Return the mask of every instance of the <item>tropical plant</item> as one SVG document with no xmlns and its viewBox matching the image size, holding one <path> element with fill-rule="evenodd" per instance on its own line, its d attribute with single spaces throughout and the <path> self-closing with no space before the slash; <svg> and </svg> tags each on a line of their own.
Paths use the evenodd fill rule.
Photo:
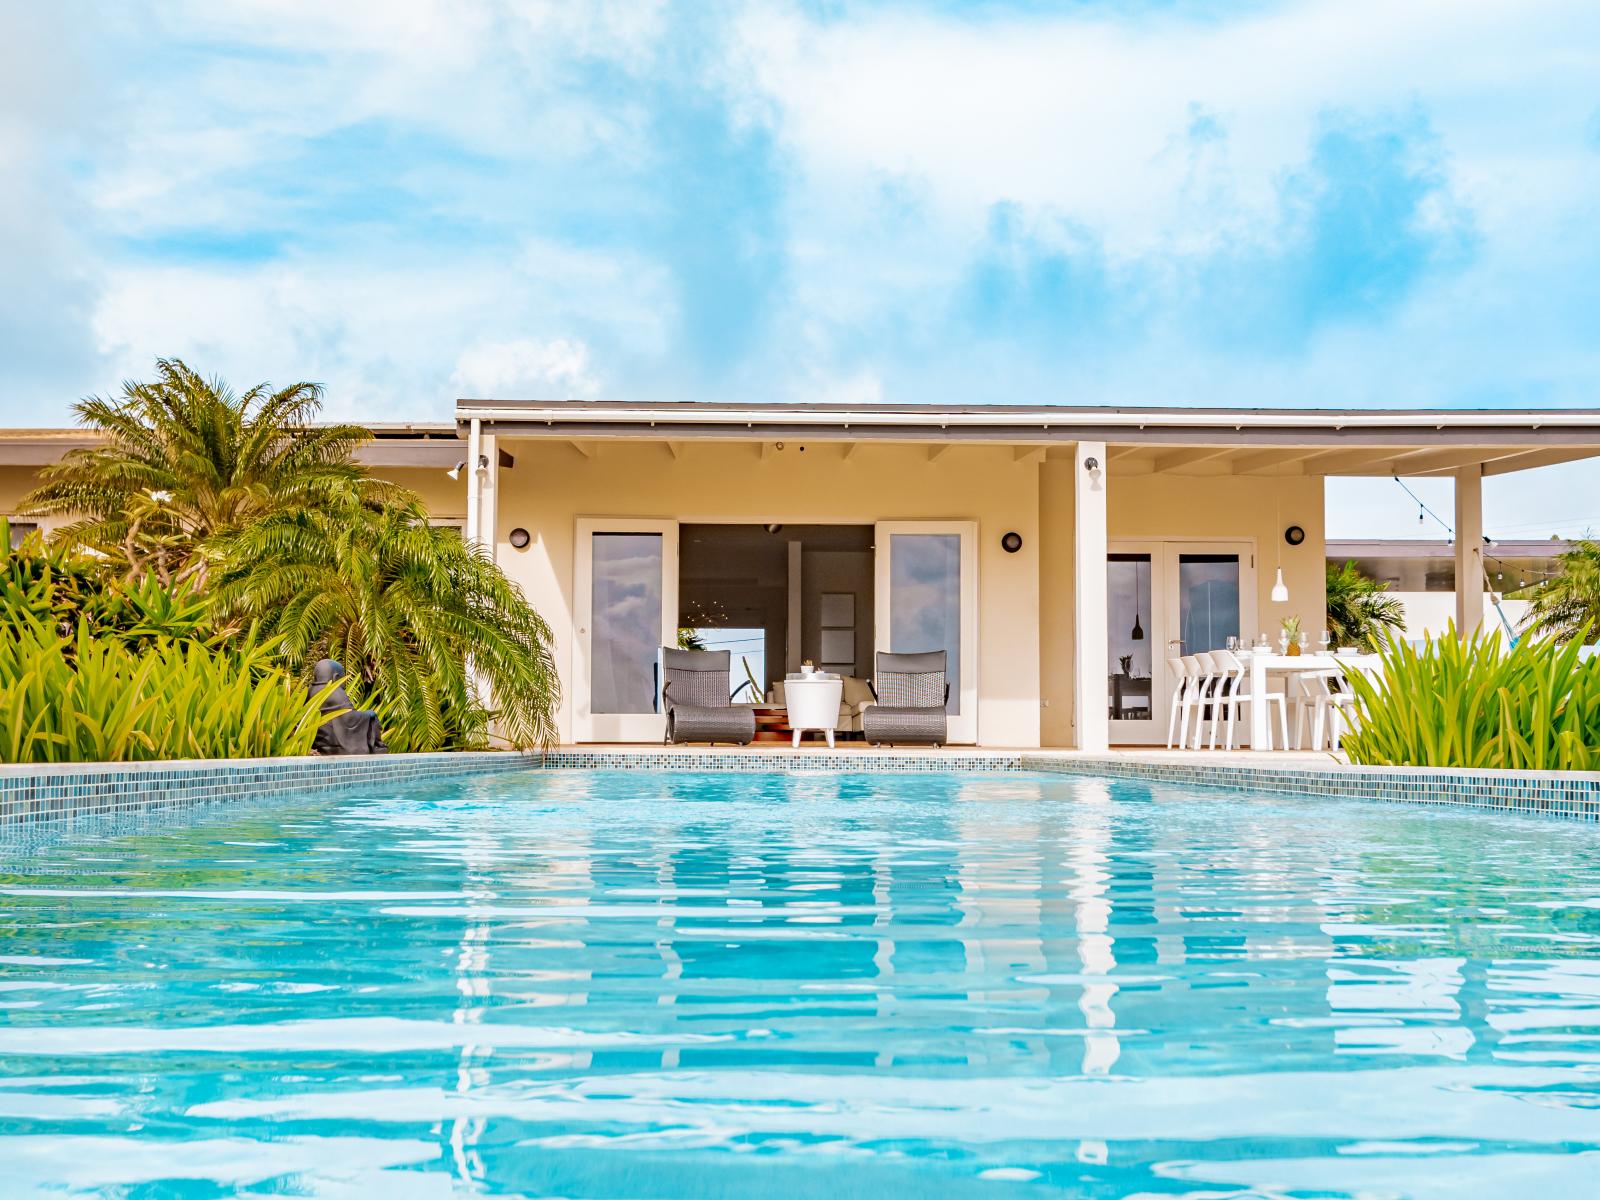
<svg viewBox="0 0 1600 1200">
<path fill-rule="evenodd" d="M 1600 543 L 1583 538 L 1558 556 L 1559 573 L 1553 578 L 1517 594 L 1532 601 L 1525 627 L 1528 631 L 1565 640 L 1575 640 L 1583 629 L 1600 627 Z"/>
<path fill-rule="evenodd" d="M 14 547 L 10 545 L 8 524 L 0 518 L 0 627 L 9 628 L 22 613 L 41 621 L 68 638 L 82 628 L 141 646 L 159 638 L 202 641 L 220 632 L 211 625 L 211 605 L 191 579 L 168 587 L 152 576 L 131 583 L 108 574 L 103 563 L 62 546 L 47 546 L 35 532 Z"/>
<path fill-rule="evenodd" d="M 320 704 L 325 692 L 310 693 L 274 664 L 274 647 L 251 631 L 232 643 L 215 645 L 160 639 L 142 650 L 119 638 L 98 636 L 86 625 L 69 637 L 30 613 L 13 611 L 6 637 L 0 639 L 0 762 L 25 763 L 252 757 L 308 753 L 321 719 Z"/>
<path fill-rule="evenodd" d="M 54 537 L 56 548 L 96 555 L 104 570 L 74 556 L 70 571 L 82 598 L 55 586 L 50 600 L 62 632 L 69 633 L 84 620 L 134 639 L 235 633 L 254 618 L 265 631 L 285 633 L 280 645 L 289 669 L 305 674 L 326 653 L 352 669 L 352 692 L 380 711 L 397 750 L 483 744 L 491 719 L 513 745 L 539 744 L 553 738 L 558 689 L 548 628 L 484 553 L 467 549 L 453 531 L 432 529 L 413 493 L 372 479 L 352 455 L 371 434 L 355 425 L 315 426 L 322 391 L 309 383 L 272 391 L 262 384 L 237 397 L 220 380 L 203 378 L 179 360 L 162 360 L 153 383 L 126 383 L 119 398 L 85 400 L 76 409 L 81 420 L 102 436 L 99 445 L 67 455 L 23 503 L 31 511 L 74 516 Z M 119 586 L 103 586 L 108 569 Z"/>
<path fill-rule="evenodd" d="M 324 656 L 340 661 L 350 674 L 351 694 L 377 707 L 392 749 L 421 750 L 484 744 L 491 719 L 504 739 L 516 747 L 552 741 L 559 690 L 548 627 L 483 550 L 466 545 L 454 531 L 430 525 L 419 503 L 378 506 L 352 504 L 341 510 L 314 509 L 280 514 L 247 527 L 225 542 L 225 572 L 214 594 L 220 608 L 280 636 L 289 669 L 302 672 Z M 483 680 L 482 698 L 472 675 Z"/>
<path fill-rule="evenodd" d="M 204 378 L 178 359 L 158 361 L 154 383 L 125 382 L 120 398 L 91 397 L 76 405 L 77 418 L 103 439 L 95 446 L 75 450 L 41 472 L 44 482 L 20 503 L 25 511 L 73 518 L 55 536 L 70 545 L 95 550 L 133 580 L 152 574 L 166 586 L 193 576 L 203 584 L 211 563 L 208 543 L 275 514 L 340 505 L 384 491 L 351 457 L 354 449 L 371 435 L 355 425 L 311 425 L 321 403 L 321 388 L 302 382 L 272 392 L 262 383 L 237 396 L 219 379 Z"/>
<path fill-rule="evenodd" d="M 1580 661 L 1581 642 L 1528 637 L 1507 649 L 1495 631 L 1477 631 L 1468 639 L 1457 638 L 1454 628 L 1418 649 L 1393 637 L 1381 648 L 1382 679 L 1349 672 L 1357 710 L 1354 730 L 1342 742 L 1352 761 L 1363 764 L 1537 770 L 1591 770 L 1600 765 L 1600 656 Z"/>
<path fill-rule="evenodd" d="M 1375 651 L 1380 649 L 1388 631 L 1402 629 L 1405 622 L 1404 606 L 1398 598 L 1384 594 L 1390 586 L 1363 574 L 1354 562 L 1347 562 L 1340 566 L 1329 563 L 1326 569 L 1326 594 L 1327 628 L 1336 646 L 1350 646 Z"/>
</svg>

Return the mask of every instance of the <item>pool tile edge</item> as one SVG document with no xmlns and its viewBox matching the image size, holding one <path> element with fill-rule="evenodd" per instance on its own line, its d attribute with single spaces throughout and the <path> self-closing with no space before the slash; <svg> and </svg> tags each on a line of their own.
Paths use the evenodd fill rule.
<svg viewBox="0 0 1600 1200">
<path fill-rule="evenodd" d="M 1320 767 L 1162 761 L 1131 756 L 1025 752 L 1021 756 L 1022 769 L 1084 776 L 1107 777 L 1258 793 L 1387 801 L 1417 805 L 1459 807 L 1583 821 L 1600 821 L 1600 773 L 1491 771 L 1400 767 L 1360 767 L 1333 763 Z"/>
<path fill-rule="evenodd" d="M 339 791 L 364 786 L 537 767 L 540 758 L 534 754 L 488 751 L 337 757 L 301 757 L 166 761 L 142 763 L 0 764 L 0 830 L 49 822 L 127 815 L 177 807 L 307 792 Z"/>
</svg>

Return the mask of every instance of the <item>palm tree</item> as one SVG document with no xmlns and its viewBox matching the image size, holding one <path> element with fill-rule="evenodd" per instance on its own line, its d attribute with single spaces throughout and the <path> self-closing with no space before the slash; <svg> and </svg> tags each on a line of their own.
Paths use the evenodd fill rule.
<svg viewBox="0 0 1600 1200">
<path fill-rule="evenodd" d="M 1329 563 L 1326 569 L 1326 601 L 1328 630 L 1337 646 L 1357 646 L 1376 651 L 1386 631 L 1403 627 L 1405 620 L 1403 604 L 1398 598 L 1384 595 L 1389 585 L 1362 574 L 1354 562 L 1346 562 L 1342 567 Z"/>
<path fill-rule="evenodd" d="M 291 667 L 302 671 L 325 656 L 339 660 L 358 683 L 353 690 L 377 705 L 393 749 L 420 750 L 483 744 L 491 718 L 504 739 L 520 747 L 553 741 L 559 686 L 548 627 L 483 550 L 466 545 L 455 530 L 430 526 L 419 502 L 381 505 L 353 503 L 342 509 L 318 508 L 275 514 L 227 538 L 225 575 L 216 592 L 220 605 L 280 635 Z M 478 695 L 469 672 L 483 678 L 487 703 Z"/>
<path fill-rule="evenodd" d="M 1567 640 L 1583 635 L 1586 629 L 1600 628 L 1600 543 L 1586 538 L 1573 543 L 1569 549 L 1558 556 L 1559 572 L 1554 578 L 1516 594 L 1532 601 L 1526 621 L 1526 628 L 1532 632 Z"/>
<path fill-rule="evenodd" d="M 270 393 L 264 383 L 236 396 L 220 378 L 205 379 L 179 359 L 157 361 L 155 382 L 124 382 L 120 398 L 91 397 L 74 406 L 79 421 L 102 436 L 101 445 L 75 450 L 41 472 L 45 482 L 21 502 L 28 512 L 73 516 L 55 539 L 102 554 L 133 581 L 152 575 L 168 586 L 194 576 L 202 587 L 211 562 L 205 546 L 269 515 L 371 498 L 392 489 L 371 479 L 351 455 L 371 434 L 363 428 L 344 424 L 311 426 L 321 404 L 321 387 L 300 382 Z"/>
</svg>

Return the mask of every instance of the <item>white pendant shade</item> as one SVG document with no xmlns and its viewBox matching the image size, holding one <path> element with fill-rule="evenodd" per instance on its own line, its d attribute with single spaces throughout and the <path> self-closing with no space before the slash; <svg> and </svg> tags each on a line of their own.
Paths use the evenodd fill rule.
<svg viewBox="0 0 1600 1200">
<path fill-rule="evenodd" d="M 1276 571 L 1276 580 L 1271 592 L 1271 601 L 1279 603 L 1287 602 L 1289 598 L 1288 590 L 1283 575 L 1281 567 Z"/>
</svg>

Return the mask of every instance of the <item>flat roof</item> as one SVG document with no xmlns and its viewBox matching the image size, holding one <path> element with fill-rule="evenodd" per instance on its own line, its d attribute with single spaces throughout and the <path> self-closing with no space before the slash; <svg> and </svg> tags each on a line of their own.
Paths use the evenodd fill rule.
<svg viewBox="0 0 1600 1200">
<path fill-rule="evenodd" d="M 566 439 L 582 450 L 601 440 L 775 440 L 997 443 L 1046 448 L 1084 441 L 1106 441 L 1110 465 L 1123 473 L 1383 475 L 1448 474 L 1462 467 L 1479 466 L 1490 475 L 1600 456 L 1600 409 L 1274 409 L 1033 405 L 783 404 L 559 400 L 541 401 L 465 398 L 456 401 L 456 419 L 463 430 L 475 419 L 485 432 L 517 438 Z"/>
<path fill-rule="evenodd" d="M 364 423 L 364 427 L 373 433 L 373 441 L 357 449 L 356 458 L 369 465 L 390 467 L 452 465 L 464 455 L 464 446 L 454 421 Z M 30 429 L 0 429 L 0 466 L 42 466 L 57 462 L 70 450 L 93 447 L 104 440 L 94 431 L 81 428 L 34 428 Z"/>
<path fill-rule="evenodd" d="M 763 405 L 691 402 L 527 401 L 464 398 L 456 401 L 457 424 L 476 418 L 488 425 L 557 427 L 570 425 L 594 432 L 717 431 L 831 432 L 855 437 L 960 431 L 957 436 L 1009 438 L 1021 433 L 1051 441 L 1100 440 L 1116 435 L 1188 436 L 1204 431 L 1229 437 L 1262 435 L 1330 438 L 1468 432 L 1474 437 L 1539 434 L 1546 439 L 1568 439 L 1600 447 L 1600 409 L 1525 410 L 1519 409 L 1302 409 L 1079 406 L 982 404 L 969 406 L 808 404 Z"/>
</svg>

